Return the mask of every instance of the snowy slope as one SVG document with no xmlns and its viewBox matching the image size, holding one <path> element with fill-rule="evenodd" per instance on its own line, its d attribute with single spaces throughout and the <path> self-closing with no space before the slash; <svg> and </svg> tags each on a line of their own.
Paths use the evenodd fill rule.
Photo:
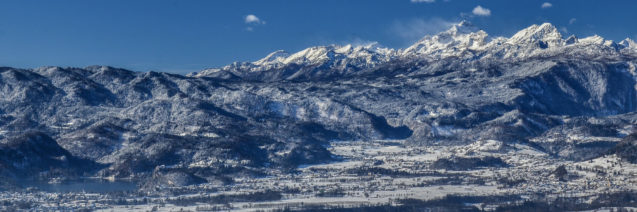
<svg viewBox="0 0 637 212">
<path fill-rule="evenodd" d="M 184 76 L 175 74 L 152 72 L 137 72 L 105 66 L 78 68 L 46 67 L 31 69 L 0 67 L 0 143 L 10 143 L 27 135 L 45 134 L 63 149 L 60 154 L 45 157 L 65 156 L 88 163 L 97 163 L 96 169 L 82 174 L 109 178 L 158 179 L 157 182 L 167 182 L 164 175 L 185 177 L 178 182 L 225 182 L 235 176 L 258 176 L 295 169 L 299 165 L 321 163 L 336 160 L 326 148 L 335 140 L 403 139 L 410 145 L 461 145 L 489 143 L 484 141 L 524 144 L 546 154 L 577 160 L 603 155 L 626 135 L 632 133 L 637 102 L 636 79 L 637 45 L 628 39 L 618 43 L 596 36 L 586 38 L 564 37 L 550 24 L 532 25 L 509 38 L 492 37 L 465 21 L 439 34 L 425 37 L 410 47 L 396 50 L 373 45 L 361 46 L 329 46 L 311 47 L 296 53 L 277 51 L 258 61 L 237 63 Z M 76 171 L 80 170 L 79 164 L 61 161 L 28 170 L 4 168 L 0 176 L 22 176 L 61 167 Z M 8 166 L 15 161 L 0 157 L 0 166 Z"/>
</svg>

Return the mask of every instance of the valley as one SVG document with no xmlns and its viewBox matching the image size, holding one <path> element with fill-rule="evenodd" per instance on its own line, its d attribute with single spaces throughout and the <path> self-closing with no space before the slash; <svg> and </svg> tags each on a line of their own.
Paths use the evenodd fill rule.
<svg viewBox="0 0 637 212">
<path fill-rule="evenodd" d="M 509 37 L 492 37 L 467 22 L 461 22 L 436 35 L 429 35 L 405 49 L 389 49 L 376 45 L 311 47 L 293 54 L 277 51 L 258 61 L 238 62 L 185 75 L 157 72 L 139 72 L 107 66 L 18 68 L 0 67 L 0 210 L 145 210 L 322 211 L 374 210 L 407 211 L 420 209 L 445 210 L 517 210 L 527 208 L 546 210 L 591 210 L 616 207 L 636 207 L 637 141 L 637 46 L 630 38 L 617 43 L 598 36 L 564 38 L 556 27 L 548 23 L 530 26 Z M 77 184 L 91 185 L 84 189 Z"/>
</svg>

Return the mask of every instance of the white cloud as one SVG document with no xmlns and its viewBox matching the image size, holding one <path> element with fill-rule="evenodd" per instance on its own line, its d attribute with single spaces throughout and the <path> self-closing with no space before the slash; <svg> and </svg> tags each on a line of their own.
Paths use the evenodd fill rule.
<svg viewBox="0 0 637 212">
<path fill-rule="evenodd" d="M 560 27 L 560 29 L 559 29 L 561 32 L 566 34 L 567 32 L 568 34 L 568 29 L 565 27 Z"/>
<path fill-rule="evenodd" d="M 569 20 L 569 24 L 571 24 L 575 23 L 577 19 L 576 18 L 572 18 Z"/>
<path fill-rule="evenodd" d="M 265 21 L 262 20 L 256 16 L 252 14 L 250 14 L 245 16 L 245 23 L 248 24 L 265 24 Z"/>
<path fill-rule="evenodd" d="M 431 3 L 435 2 L 435 0 L 411 0 L 412 3 Z"/>
<path fill-rule="evenodd" d="M 472 12 L 474 15 L 481 16 L 490 16 L 491 14 L 491 10 L 483 7 L 479 5 L 478 6 L 474 8 Z"/>
<path fill-rule="evenodd" d="M 549 8 L 553 6 L 552 3 L 548 2 L 544 2 L 541 6 L 541 8 L 545 8 L 543 9 Z"/>
<path fill-rule="evenodd" d="M 266 24 L 266 22 L 255 15 L 253 14 L 249 14 L 244 17 L 244 21 L 247 26 L 245 28 L 246 31 L 250 32 L 254 31 L 256 26 L 258 25 L 262 25 Z"/>
<path fill-rule="evenodd" d="M 420 19 L 414 19 L 407 21 L 395 21 L 389 31 L 393 34 L 396 35 L 406 42 L 406 44 L 410 44 L 420 39 L 426 35 L 431 35 L 448 29 L 457 22 L 448 21 L 440 18 L 433 18 L 428 20 Z"/>
</svg>

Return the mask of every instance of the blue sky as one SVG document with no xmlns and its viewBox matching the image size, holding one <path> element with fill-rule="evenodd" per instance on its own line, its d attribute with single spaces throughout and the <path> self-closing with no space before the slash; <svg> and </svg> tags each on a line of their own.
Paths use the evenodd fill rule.
<svg viewBox="0 0 637 212">
<path fill-rule="evenodd" d="M 522 0 L 293 0 L 214 0 L 209 1 L 178 0 L 4 0 L 0 2 L 0 66 L 30 68 L 49 65 L 82 67 L 90 65 L 110 65 L 140 71 L 151 70 L 184 73 L 225 65 L 234 61 L 254 61 L 278 49 L 294 52 L 310 46 L 347 43 L 362 44 L 376 41 L 385 46 L 395 48 L 403 48 L 427 34 L 432 34 L 445 29 L 452 23 L 464 20 L 470 21 L 493 36 L 509 36 L 528 25 L 551 22 L 567 34 L 574 34 L 581 37 L 597 34 L 612 40 L 637 37 L 637 1 L 558 0 L 548 1 Z"/>
</svg>

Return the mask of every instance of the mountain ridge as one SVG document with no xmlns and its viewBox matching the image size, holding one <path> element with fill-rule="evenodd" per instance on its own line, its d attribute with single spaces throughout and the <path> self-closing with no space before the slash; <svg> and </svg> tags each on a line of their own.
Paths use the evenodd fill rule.
<svg viewBox="0 0 637 212">
<path fill-rule="evenodd" d="M 408 145 L 463 145 L 494 140 L 506 144 L 524 144 L 544 153 L 566 160 L 578 161 L 603 155 L 633 129 L 637 108 L 637 72 L 635 68 L 637 58 L 631 40 L 615 44 L 598 37 L 564 39 L 551 24 L 534 25 L 513 36 L 517 42 L 511 44 L 504 38 L 492 38 L 464 22 L 440 34 L 426 37 L 413 46 L 404 50 L 387 49 L 375 45 L 314 47 L 292 54 L 277 51 L 254 63 L 236 63 L 225 68 L 184 75 L 156 72 L 139 72 L 104 66 L 79 68 L 43 67 L 34 69 L 0 68 L 0 143 L 37 139 L 39 135 L 46 135 L 48 144 L 56 143 L 65 157 L 97 164 L 95 170 L 84 171 L 83 166 L 59 160 L 25 169 L 6 169 L 0 176 L 19 176 L 62 169 L 49 177 L 71 177 L 84 176 L 111 179 L 165 179 L 160 175 L 181 176 L 184 183 L 220 182 L 229 184 L 233 178 L 291 172 L 301 165 L 338 161 L 327 148 L 336 141 L 404 140 Z M 0 167 L 15 162 L 10 158 L 0 158 Z M 25 142 L 27 151 L 39 143 Z M 38 151 L 28 151 L 24 154 L 37 155 Z"/>
<path fill-rule="evenodd" d="M 449 58 L 461 58 L 467 60 L 482 60 L 505 59 L 523 60 L 533 57 L 549 56 L 553 54 L 564 54 L 576 56 L 580 53 L 585 57 L 593 57 L 597 54 L 606 54 L 610 52 L 620 55 L 632 57 L 637 57 L 637 47 L 632 39 L 626 38 L 618 43 L 596 35 L 579 39 L 573 35 L 565 39 L 556 27 L 548 22 L 540 25 L 532 25 L 519 31 L 509 38 L 503 37 L 492 37 L 465 20 L 436 35 L 427 35 L 420 40 L 405 49 L 394 49 L 381 47 L 376 44 L 357 46 L 346 45 L 342 46 L 335 45 L 311 47 L 292 54 L 286 53 L 282 50 L 275 51 L 264 58 L 254 62 L 238 62 L 219 68 L 214 68 L 187 74 L 196 77 L 212 77 L 225 79 L 238 78 L 246 80 L 266 81 L 287 80 L 303 80 L 329 77 L 333 75 L 315 73 L 325 70 L 340 72 L 336 75 L 353 75 L 362 70 L 375 68 L 384 64 L 399 61 L 411 61 L 420 60 L 424 61 L 441 60 Z M 255 72 L 289 72 L 285 73 L 257 73 Z M 287 69 L 301 69 L 302 71 L 294 72 Z M 343 51 L 343 49 L 353 49 L 353 51 Z"/>
</svg>

